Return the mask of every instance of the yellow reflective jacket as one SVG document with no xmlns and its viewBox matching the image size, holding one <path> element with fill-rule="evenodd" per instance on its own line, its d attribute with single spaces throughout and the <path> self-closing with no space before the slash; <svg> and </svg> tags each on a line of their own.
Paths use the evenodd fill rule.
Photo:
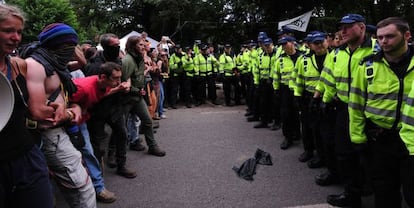
<svg viewBox="0 0 414 208">
<path fill-rule="evenodd" d="M 394 129 L 399 130 L 401 127 L 401 118 L 402 106 L 406 106 L 407 96 L 411 89 L 412 84 L 414 80 L 414 57 L 411 57 L 410 63 L 403 76 L 398 77 L 394 71 L 390 69 L 389 64 L 383 57 L 382 53 L 378 53 L 375 57 L 364 62 L 354 71 L 354 79 L 351 85 L 348 107 L 350 120 L 350 133 L 351 141 L 355 143 L 364 143 L 368 140 L 365 133 L 366 121 L 369 120 L 380 127 L 387 129 Z"/>
<path fill-rule="evenodd" d="M 406 146 L 410 154 L 410 155 L 414 155 L 414 81 L 411 86 L 411 89 L 408 95 L 408 97 L 404 106 L 403 105 L 402 120 L 402 126 L 400 132 L 401 139 L 402 139 Z"/>
<path fill-rule="evenodd" d="M 336 49 L 332 51 L 330 57 L 327 61 L 323 71 L 321 75 L 321 82 L 318 84 L 324 84 L 323 102 L 328 103 L 332 101 L 336 95 L 342 102 L 348 103 L 349 87 L 352 81 L 353 74 L 359 63 L 363 58 L 370 55 L 374 53 L 376 48 L 375 40 L 368 38 L 362 45 L 353 52 L 345 45 Z"/>
</svg>

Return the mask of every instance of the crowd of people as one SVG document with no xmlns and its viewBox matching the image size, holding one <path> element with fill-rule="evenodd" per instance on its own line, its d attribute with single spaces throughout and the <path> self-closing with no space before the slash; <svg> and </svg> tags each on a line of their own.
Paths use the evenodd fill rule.
<svg viewBox="0 0 414 208">
<path fill-rule="evenodd" d="M 167 118 L 164 108 L 176 109 L 179 102 L 190 108 L 209 102 L 219 106 L 216 82 L 223 82 L 224 106 L 247 105 L 247 122 L 258 122 L 253 128 L 282 129 L 284 139 L 279 148 L 286 150 L 297 140 L 302 140 L 304 151 L 297 159 L 311 168 L 326 167 L 326 171 L 315 177 L 315 182 L 321 186 L 343 183 L 344 193 L 327 196 L 327 203 L 336 206 L 361 207 L 361 195 L 374 193 L 376 207 L 401 207 L 401 188 L 407 205 L 414 208 L 414 143 L 413 136 L 414 83 L 413 60 L 414 50 L 408 43 L 411 37 L 409 25 L 403 18 L 391 17 L 380 21 L 373 32 L 368 33 L 372 27 L 366 25 L 364 16 L 349 13 L 340 19 L 338 32 L 329 34 L 319 31 L 309 32 L 300 45 L 294 36 L 294 31 L 286 27 L 277 33 L 277 47 L 266 32 L 259 32 L 257 40 L 242 44 L 240 52 L 235 55 L 230 44 L 225 44 L 223 53 L 215 54 L 214 45 L 198 43 L 184 49 L 165 36 L 154 49 L 146 38 L 146 33 L 128 38 L 124 51 L 120 51 L 120 41 L 117 35 L 111 33 L 101 34 L 99 43 L 103 50 L 99 50 L 90 42 L 81 43 L 75 29 L 63 23 L 55 23 L 45 26 L 38 36 L 39 41 L 25 46 L 14 52 L 21 42 L 25 19 L 20 9 L 3 3 L 0 7 L 0 68 L 11 84 L 14 95 L 14 109 L 8 123 L 0 132 L 0 207 L 54 207 L 50 178 L 54 179 L 70 207 L 91 208 L 97 206 L 96 201 L 111 203 L 118 198 L 105 187 L 102 171 L 105 167 L 116 168 L 116 174 L 126 178 L 135 178 L 138 174 L 126 166 L 127 150 L 140 151 L 147 150 L 149 154 L 163 158 L 166 154 L 153 136 L 160 124 L 156 120 Z M 140 134 L 144 135 L 146 147 L 142 141 Z"/>
</svg>

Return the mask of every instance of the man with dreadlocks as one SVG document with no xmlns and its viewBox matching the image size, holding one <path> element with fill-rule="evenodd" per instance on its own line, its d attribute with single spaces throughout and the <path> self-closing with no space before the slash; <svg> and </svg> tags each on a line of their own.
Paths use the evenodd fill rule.
<svg viewBox="0 0 414 208">
<path fill-rule="evenodd" d="M 77 34 L 73 28 L 63 23 L 54 23 L 45 27 L 39 35 L 39 43 L 31 48 L 25 55 L 27 64 L 27 86 L 30 98 L 29 99 L 30 121 L 28 127 L 39 131 L 43 142 L 42 150 L 46 158 L 50 171 L 57 183 L 70 207 L 88 208 L 92 208 L 96 207 L 95 192 L 90 178 L 86 170 L 83 166 L 81 153 L 75 149 L 66 131 L 65 127 L 69 124 L 78 123 L 81 118 L 81 110 L 78 105 L 68 103 L 68 97 L 77 90 L 71 79 L 70 73 L 66 66 L 73 56 L 78 40 Z"/>
</svg>

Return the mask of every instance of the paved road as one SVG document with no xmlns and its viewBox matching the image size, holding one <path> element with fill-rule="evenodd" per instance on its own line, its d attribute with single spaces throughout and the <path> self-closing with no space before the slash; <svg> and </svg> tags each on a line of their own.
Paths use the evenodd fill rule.
<svg viewBox="0 0 414 208">
<path fill-rule="evenodd" d="M 314 176 L 320 173 L 323 169 L 310 169 L 303 163 L 298 162 L 297 158 L 302 151 L 302 145 L 297 141 L 293 147 L 285 151 L 280 150 L 279 144 L 282 140 L 281 131 L 271 131 L 267 129 L 253 129 L 253 123 L 248 123 L 243 115 L 245 106 L 227 107 L 206 104 L 200 107 L 188 109 L 183 107 L 175 110 L 168 110 L 166 114 L 168 118 L 160 121 L 161 127 L 155 135 L 161 147 L 167 151 L 166 157 L 161 158 L 149 155 L 144 152 L 137 152 L 129 151 L 127 164 L 132 168 L 138 171 L 138 176 L 134 179 L 126 179 L 116 175 L 114 169 L 105 168 L 106 187 L 117 194 L 118 200 L 112 204 L 97 204 L 101 208 L 213 208 L 225 208 L 236 207 L 247 208 L 312 207 L 316 208 L 331 207 L 325 204 L 326 195 L 341 192 L 342 188 L 337 186 L 325 187 L 320 187 L 314 184 Z M 272 155 L 274 166 L 258 166 L 254 181 L 250 182 L 237 177 L 231 167 L 240 165 L 247 159 L 253 156 L 258 147 Z M 58 194 L 57 207 L 66 207 L 63 201 Z M 367 208 L 372 206 L 372 201 L 370 198 L 364 200 Z"/>
</svg>

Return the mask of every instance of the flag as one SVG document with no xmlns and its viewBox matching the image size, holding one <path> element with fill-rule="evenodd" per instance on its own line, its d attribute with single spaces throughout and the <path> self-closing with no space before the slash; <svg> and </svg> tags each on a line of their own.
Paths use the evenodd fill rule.
<svg viewBox="0 0 414 208">
<path fill-rule="evenodd" d="M 280 30 L 283 26 L 287 26 L 291 29 L 299 31 L 306 32 L 307 27 L 311 17 L 313 10 L 310 11 L 305 13 L 301 15 L 294 18 L 283 21 L 280 21 L 278 24 L 278 29 Z"/>
</svg>

